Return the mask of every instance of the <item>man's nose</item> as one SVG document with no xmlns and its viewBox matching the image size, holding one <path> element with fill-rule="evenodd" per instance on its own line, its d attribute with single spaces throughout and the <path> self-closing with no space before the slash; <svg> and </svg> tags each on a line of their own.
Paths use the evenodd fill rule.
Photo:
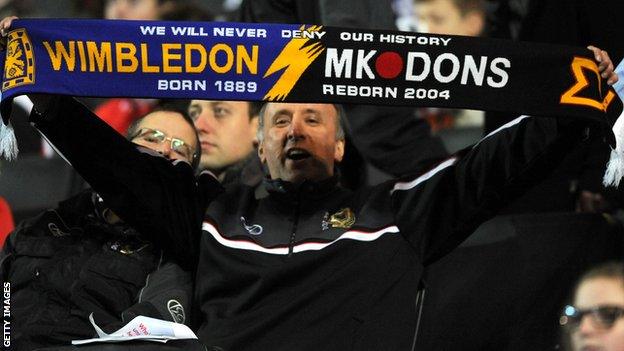
<svg viewBox="0 0 624 351">
<path fill-rule="evenodd" d="M 167 158 L 170 159 L 171 151 L 171 143 L 167 140 L 163 141 L 165 142 L 159 144 L 159 148 L 158 152 Z"/>
<path fill-rule="evenodd" d="M 206 113 L 201 113 L 194 122 L 195 127 L 198 132 L 207 133 L 212 133 L 214 130 L 214 118 L 208 114 Z"/>
<path fill-rule="evenodd" d="M 583 316 L 578 327 L 578 332 L 582 335 L 590 335 L 595 332 L 596 329 L 590 315 L 586 315 L 584 316 Z"/>
<path fill-rule="evenodd" d="M 299 139 L 303 138 L 304 134 L 304 125 L 302 120 L 297 118 L 293 118 L 290 124 L 287 135 L 288 139 Z"/>
</svg>

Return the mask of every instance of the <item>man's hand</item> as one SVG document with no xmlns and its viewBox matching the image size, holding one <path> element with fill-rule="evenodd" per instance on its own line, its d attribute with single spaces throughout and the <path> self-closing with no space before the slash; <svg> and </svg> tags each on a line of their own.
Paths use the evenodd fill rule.
<svg viewBox="0 0 624 351">
<path fill-rule="evenodd" d="M 7 44 L 7 40 L 6 38 L 7 36 L 13 20 L 18 19 L 18 17 L 14 16 L 8 16 L 10 17 L 6 17 L 0 21 L 0 49 L 3 50 L 5 49 Z"/>
<path fill-rule="evenodd" d="M 599 64 L 598 67 L 600 72 L 603 79 L 607 79 L 607 84 L 611 85 L 615 84 L 618 80 L 618 76 L 614 71 L 614 66 L 607 52 L 591 45 L 586 47 L 593 52 L 595 59 Z"/>
<path fill-rule="evenodd" d="M 2 37 L 6 37 L 11 26 L 13 20 L 18 19 L 18 17 L 14 16 L 8 16 L 10 17 L 6 17 L 0 21 L 0 34 Z"/>
</svg>

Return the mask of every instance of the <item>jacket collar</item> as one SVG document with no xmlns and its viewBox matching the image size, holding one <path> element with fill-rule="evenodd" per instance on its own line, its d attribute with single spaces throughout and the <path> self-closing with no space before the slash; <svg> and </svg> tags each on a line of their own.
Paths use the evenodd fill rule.
<svg viewBox="0 0 624 351">
<path fill-rule="evenodd" d="M 269 195 L 289 199 L 301 198 L 306 199 L 312 199 L 321 198 L 332 192 L 338 188 L 338 176 L 336 175 L 321 181 L 313 181 L 305 180 L 304 182 L 297 184 L 278 179 L 274 180 L 273 179 L 265 178 L 262 185 L 256 192 L 256 198 L 261 198 Z"/>
<path fill-rule="evenodd" d="M 264 172 L 262 164 L 256 152 L 254 151 L 249 154 L 246 158 L 229 167 L 225 170 L 223 179 L 221 183 L 225 186 L 234 183 L 239 183 L 250 186 L 256 186 L 262 182 L 264 176 Z"/>
</svg>

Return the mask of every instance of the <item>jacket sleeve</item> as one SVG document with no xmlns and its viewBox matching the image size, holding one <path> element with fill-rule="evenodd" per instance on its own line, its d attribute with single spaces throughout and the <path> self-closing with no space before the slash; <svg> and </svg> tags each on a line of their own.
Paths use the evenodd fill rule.
<svg viewBox="0 0 624 351">
<path fill-rule="evenodd" d="M 397 177 L 421 172 L 437 162 L 449 156 L 440 138 L 432 135 L 428 124 L 423 120 L 415 117 L 412 108 L 385 106 L 358 105 L 345 106 L 348 129 L 354 144 L 364 158 L 374 166 L 385 172 Z"/>
<path fill-rule="evenodd" d="M 566 152 L 582 140 L 587 127 L 578 121 L 562 123 L 554 118 L 535 118 L 523 116 L 510 122 L 487 136 L 471 148 L 463 151 L 440 163 L 429 171 L 416 177 L 406 178 L 395 182 L 391 191 L 392 206 L 395 220 L 401 232 L 420 254 L 424 264 L 429 264 L 452 250 L 471 234 L 483 222 L 496 215 L 497 211 L 542 179 L 549 171 L 553 170 Z"/>
<path fill-rule="evenodd" d="M 159 246 L 178 262 L 184 269 L 191 270 L 196 263 L 198 255 L 198 242 L 204 210 L 208 201 L 207 192 L 199 191 L 200 185 L 206 188 L 215 189 L 220 188 L 218 182 L 210 176 L 203 176 L 197 181 L 190 165 L 184 162 L 171 162 L 158 154 L 138 147 L 124 138 L 103 122 L 87 108 L 73 98 L 58 96 L 52 99 L 43 113 L 32 110 L 31 121 L 56 149 L 102 197 L 107 204 L 117 215 Z"/>
<path fill-rule="evenodd" d="M 155 318 L 166 320 L 182 324 L 190 324 L 190 319 L 188 315 L 191 309 L 191 302 L 193 285 L 191 273 L 183 270 L 176 264 L 172 262 L 166 262 L 149 275 L 145 286 L 141 289 L 135 305 L 131 306 L 122 313 L 122 319 L 124 324 L 128 323 L 137 316 L 149 316 Z"/>
</svg>

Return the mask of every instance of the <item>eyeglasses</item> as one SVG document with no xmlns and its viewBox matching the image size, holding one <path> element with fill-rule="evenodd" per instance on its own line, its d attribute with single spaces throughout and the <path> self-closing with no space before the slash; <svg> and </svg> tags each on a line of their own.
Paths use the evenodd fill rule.
<svg viewBox="0 0 624 351">
<path fill-rule="evenodd" d="M 187 159 L 192 162 L 193 156 L 193 148 L 188 145 L 187 143 L 182 140 L 177 138 L 169 137 L 163 132 L 159 130 L 146 128 L 142 128 L 137 132 L 135 137 L 132 138 L 133 141 L 139 140 L 147 144 L 155 145 L 164 143 L 166 141 L 170 141 L 170 146 L 171 150 Z"/>
<path fill-rule="evenodd" d="M 560 324 L 563 326 L 574 329 L 579 327 L 584 316 L 589 315 L 591 322 L 595 328 L 605 330 L 609 329 L 616 323 L 618 319 L 624 316 L 624 308 L 622 307 L 610 305 L 604 305 L 582 310 L 568 304 L 564 309 L 562 316 L 560 318 Z"/>
</svg>

